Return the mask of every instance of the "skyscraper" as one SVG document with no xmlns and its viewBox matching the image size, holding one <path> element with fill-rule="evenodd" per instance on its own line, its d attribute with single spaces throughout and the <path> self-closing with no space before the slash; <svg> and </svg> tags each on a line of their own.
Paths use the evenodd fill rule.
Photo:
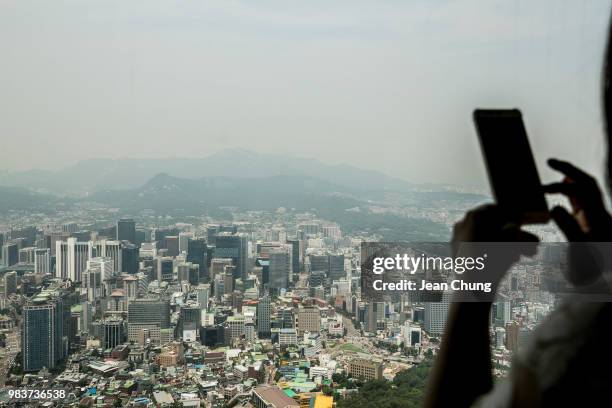
<svg viewBox="0 0 612 408">
<path fill-rule="evenodd" d="M 105 257 L 109 258 L 113 260 L 112 266 L 113 266 L 112 272 L 117 272 L 121 271 L 122 267 L 122 245 L 120 241 L 102 240 L 98 241 L 89 241 L 89 258 L 98 257 Z"/>
<path fill-rule="evenodd" d="M 294 274 L 299 273 L 302 269 L 303 258 L 304 250 L 304 241 L 297 239 L 291 239 L 286 242 L 291 245 L 292 249 L 292 270 Z"/>
<path fill-rule="evenodd" d="M 269 338 L 271 333 L 271 306 L 270 297 L 266 294 L 259 300 L 256 311 L 257 333 L 260 338 Z"/>
<path fill-rule="evenodd" d="M 210 281 L 210 277 L 208 273 L 207 252 L 207 246 L 205 238 L 200 238 L 194 239 L 190 238 L 187 242 L 187 254 L 186 261 L 199 265 L 200 277 L 200 282 L 206 282 Z"/>
<path fill-rule="evenodd" d="M 51 274 L 50 249 L 45 248 L 43 249 L 36 249 L 35 253 L 34 268 L 34 272 L 37 274 Z"/>
<path fill-rule="evenodd" d="M 117 222 L 116 235 L 116 239 L 119 241 L 125 240 L 132 243 L 136 243 L 136 233 L 135 222 L 131 219 L 121 219 Z"/>
<path fill-rule="evenodd" d="M 4 266 L 11 266 L 17 264 L 19 259 L 19 248 L 16 243 L 8 242 L 2 246 L 2 260 Z"/>
<path fill-rule="evenodd" d="M 139 248 L 134 244 L 130 243 L 126 241 L 123 241 L 121 251 L 121 267 L 120 271 L 130 274 L 137 274 L 139 267 Z"/>
<path fill-rule="evenodd" d="M 64 359 L 64 331 L 63 306 L 62 299 L 40 295 L 24 306 L 23 311 L 22 338 L 22 363 L 23 371 L 28 372 L 38 371 L 44 367 L 48 369 L 54 369 Z"/>
<path fill-rule="evenodd" d="M 166 329 L 170 327 L 170 309 L 168 301 L 153 299 L 137 299 L 129 303 L 128 310 L 128 341 L 139 342 L 139 337 L 145 332 L 152 341 L 158 345 L 161 341 L 161 330 Z"/>
<path fill-rule="evenodd" d="M 269 277 L 268 286 L 271 290 L 278 291 L 281 289 L 287 289 L 291 280 L 292 271 L 291 252 L 290 246 L 281 246 L 283 247 L 269 249 Z"/>
<path fill-rule="evenodd" d="M 236 275 L 234 278 L 246 279 L 248 272 L 248 241 L 246 235 L 229 233 L 226 232 L 218 234 L 215 238 L 216 245 L 215 252 L 215 258 L 231 258 L 236 266 Z"/>
<path fill-rule="evenodd" d="M 124 342 L 125 335 L 124 322 L 122 318 L 116 317 L 111 317 L 104 320 L 103 325 L 103 329 L 104 333 L 103 338 L 103 345 L 104 349 L 113 349 L 118 345 Z"/>
<path fill-rule="evenodd" d="M 445 324 L 448 314 L 451 296 L 451 293 L 442 293 L 442 299 L 438 302 L 425 302 L 424 325 L 424 329 L 431 335 L 440 335 L 443 333 Z"/>
<path fill-rule="evenodd" d="M 81 274 L 86 268 L 87 261 L 89 258 L 89 244 L 85 242 L 77 242 L 77 239 L 72 237 L 64 241 L 58 241 L 56 244 L 56 277 L 67 278 L 71 279 L 74 282 L 81 281 Z"/>
</svg>

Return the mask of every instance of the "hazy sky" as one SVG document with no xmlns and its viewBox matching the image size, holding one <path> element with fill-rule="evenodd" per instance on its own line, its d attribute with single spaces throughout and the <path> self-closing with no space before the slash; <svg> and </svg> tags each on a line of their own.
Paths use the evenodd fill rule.
<svg viewBox="0 0 612 408">
<path fill-rule="evenodd" d="M 223 149 L 240 147 L 257 151 L 315 157 L 329 163 L 347 163 L 377 169 L 408 180 L 479 184 L 486 178 L 471 119 L 473 107 L 521 107 L 541 169 L 545 158 L 557 154 L 600 174 L 603 148 L 599 102 L 599 81 L 606 26 L 611 10 L 611 1 L 531 0 L 289 1 L 285 0 L 205 1 L 58 1 L 2 0 L 0 8 L 0 169 L 58 168 L 89 157 L 202 157 Z"/>
</svg>

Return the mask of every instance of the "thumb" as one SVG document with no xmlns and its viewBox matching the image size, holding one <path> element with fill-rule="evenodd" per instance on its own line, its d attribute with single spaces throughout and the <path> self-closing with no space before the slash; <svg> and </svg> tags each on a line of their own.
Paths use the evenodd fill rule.
<svg viewBox="0 0 612 408">
<path fill-rule="evenodd" d="M 558 227 L 562 230 L 568 241 L 575 242 L 585 241 L 585 235 L 575 218 L 565 209 L 559 206 L 555 206 L 551 211 L 551 215 Z"/>
</svg>

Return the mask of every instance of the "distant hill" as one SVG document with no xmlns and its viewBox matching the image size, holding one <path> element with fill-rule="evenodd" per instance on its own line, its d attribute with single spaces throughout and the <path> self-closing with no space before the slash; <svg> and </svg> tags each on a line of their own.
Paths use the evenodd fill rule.
<svg viewBox="0 0 612 408">
<path fill-rule="evenodd" d="M 0 213 L 12 210 L 19 210 L 36 211 L 46 213 L 52 212 L 62 207 L 64 207 L 69 204 L 64 200 L 49 194 L 43 194 L 31 191 L 27 189 L 16 187 L 6 187 L 0 186 Z"/>
<path fill-rule="evenodd" d="M 297 176 L 312 177 L 349 188 L 360 190 L 388 190 L 409 191 L 415 186 L 406 181 L 388 176 L 378 171 L 361 169 L 353 166 L 326 164 L 316 159 L 295 157 L 283 155 L 264 154 L 238 149 L 224 151 L 202 158 L 126 159 L 96 159 L 86 160 L 57 171 L 34 170 L 21 172 L 0 172 L 0 185 L 42 189 L 61 194 L 85 194 L 108 189 L 127 189 L 139 187 L 157 174 L 166 173 L 176 177 L 194 179 L 205 177 L 220 177 L 241 178 L 248 177 Z"/>
<path fill-rule="evenodd" d="M 157 175 L 140 187 L 133 189 L 100 191 L 89 196 L 86 200 L 120 208 L 124 212 L 135 213 L 144 209 L 151 209 L 160 214 L 183 215 L 218 214 L 219 209 L 225 207 L 235 207 L 242 210 L 274 210 L 280 207 L 302 211 L 312 211 L 322 218 L 340 223 L 344 231 L 352 233 L 379 234 L 389 240 L 427 240 L 435 241 L 447 239 L 450 230 L 445 226 L 425 219 L 373 213 L 368 210 L 369 203 L 351 194 L 355 190 L 312 177 L 304 176 L 283 176 L 240 178 L 218 177 L 207 177 L 199 179 L 183 179 L 162 173 Z"/>
</svg>

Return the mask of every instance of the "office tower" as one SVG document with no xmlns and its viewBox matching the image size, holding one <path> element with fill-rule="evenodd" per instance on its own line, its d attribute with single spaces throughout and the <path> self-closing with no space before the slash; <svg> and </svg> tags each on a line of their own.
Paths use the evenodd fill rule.
<svg viewBox="0 0 612 408">
<path fill-rule="evenodd" d="M 329 255 L 318 255 L 312 254 L 308 256 L 310 268 L 310 273 L 317 272 L 324 272 L 327 277 L 329 274 Z"/>
<path fill-rule="evenodd" d="M 197 300 L 201 310 L 208 310 L 208 304 L 210 296 L 210 284 L 200 284 L 193 288 L 197 296 Z"/>
<path fill-rule="evenodd" d="M 331 282 L 342 279 L 346 279 L 346 273 L 344 267 L 344 255 L 342 254 L 337 255 L 331 254 L 329 257 L 329 272 L 328 276 Z"/>
<path fill-rule="evenodd" d="M 45 367 L 49 369 L 54 369 L 60 364 L 64 357 L 64 311 L 62 300 L 54 297 L 38 296 L 23 307 L 22 340 L 22 367 L 24 372 L 33 372 L 38 371 Z"/>
<path fill-rule="evenodd" d="M 27 247 L 25 248 L 21 248 L 19 251 L 18 260 L 19 258 L 19 263 L 24 263 L 33 264 L 35 261 L 35 253 L 36 247 Z"/>
<path fill-rule="evenodd" d="M 178 255 L 179 255 L 179 237 L 177 236 L 166 236 L 165 239 L 165 247 L 167 250 L 167 256 L 171 256 L 174 257 Z"/>
<path fill-rule="evenodd" d="M 270 249 L 269 256 L 269 277 L 268 288 L 274 292 L 278 292 L 282 289 L 287 289 L 291 280 L 292 270 L 291 251 L 290 246 L 281 246 L 283 247 Z"/>
<path fill-rule="evenodd" d="M 90 268 L 86 269 L 83 273 L 83 288 L 86 292 L 88 302 L 94 303 L 97 300 L 103 298 L 102 272 L 100 268 Z"/>
<path fill-rule="evenodd" d="M 137 246 L 137 247 L 141 245 L 143 242 L 150 241 L 150 230 L 136 229 L 135 234 L 135 242 L 132 243 Z"/>
<path fill-rule="evenodd" d="M 158 249 L 166 248 L 166 236 L 173 236 L 178 235 L 180 231 L 175 228 L 168 228 L 170 229 L 162 228 L 156 228 L 153 232 L 152 240 L 158 243 L 157 244 Z"/>
<path fill-rule="evenodd" d="M 199 282 L 199 265 L 188 262 L 178 264 L 177 269 L 177 275 L 179 283 L 187 282 L 195 287 Z"/>
<path fill-rule="evenodd" d="M 153 258 L 157 257 L 157 243 L 155 242 L 143 242 L 139 250 L 139 257 L 142 258 Z"/>
<path fill-rule="evenodd" d="M 2 245 L 2 260 L 4 266 L 11 266 L 17 264 L 19 260 L 19 246 L 15 243 L 10 242 Z"/>
<path fill-rule="evenodd" d="M 1 231 L 0 233 L 0 248 L 2 248 L 4 244 L 4 235 Z M 2 254 L 0 251 L 0 259 L 2 258 Z"/>
<path fill-rule="evenodd" d="M 11 294 L 16 293 L 17 285 L 17 274 L 14 270 L 9 272 L 5 273 L 2 279 L 3 287 L 3 293 L 6 298 L 7 296 Z"/>
<path fill-rule="evenodd" d="M 248 272 L 248 241 L 246 235 L 242 234 L 234 234 L 226 232 L 218 234 L 215 238 L 216 243 L 215 252 L 215 258 L 231 258 L 236 268 L 236 274 L 234 278 L 246 279 Z"/>
<path fill-rule="evenodd" d="M 157 257 L 157 279 L 159 282 L 164 281 L 171 281 L 174 279 L 174 275 L 173 271 L 174 267 L 173 258 L 171 257 Z"/>
<path fill-rule="evenodd" d="M 128 341 L 132 341 L 137 342 L 142 339 L 142 335 L 145 334 L 145 341 L 148 337 L 154 344 L 161 344 L 161 330 L 170 328 L 170 309 L 168 301 L 153 299 L 137 299 L 129 303 L 128 310 Z"/>
<path fill-rule="evenodd" d="M 123 319 L 116 317 L 111 317 L 104 320 L 102 325 L 103 327 L 103 349 L 113 349 L 117 346 L 124 343 L 125 335 L 125 328 Z"/>
<path fill-rule="evenodd" d="M 89 244 L 85 242 L 77 242 L 76 238 L 69 237 L 66 241 L 58 241 L 56 244 L 56 277 L 69 278 L 74 282 L 81 281 L 81 274 L 86 268 L 86 264 L 89 257 Z"/>
<path fill-rule="evenodd" d="M 238 340 L 244 335 L 245 329 L 245 317 L 242 315 L 235 315 L 233 316 L 229 316 L 226 321 L 226 325 L 229 329 L 229 338 L 226 338 L 226 344 L 231 345 L 234 340 Z"/>
<path fill-rule="evenodd" d="M 271 303 L 270 298 L 267 294 L 259 299 L 256 311 L 257 335 L 261 338 L 269 338 L 271 333 Z"/>
<path fill-rule="evenodd" d="M 430 335 L 440 335 L 443 333 L 445 324 L 448 314 L 451 295 L 447 292 L 442 294 L 442 299 L 438 302 L 425 302 L 424 324 L 424 328 L 428 333 Z"/>
<path fill-rule="evenodd" d="M 123 285 L 125 292 L 126 298 L 128 302 L 134 300 L 138 298 L 139 288 L 139 277 L 132 275 L 130 275 L 123 278 Z"/>
<path fill-rule="evenodd" d="M 286 242 L 291 245 L 292 251 L 292 270 L 294 274 L 298 274 L 303 268 L 304 243 L 304 241 L 297 239 L 291 239 Z"/>
<path fill-rule="evenodd" d="M 37 228 L 34 226 L 31 226 L 18 229 L 14 229 L 10 231 L 10 240 L 20 240 L 22 243 L 20 248 L 26 248 L 24 247 L 34 246 L 36 240 L 37 232 Z"/>
<path fill-rule="evenodd" d="M 120 271 L 130 274 L 137 274 L 139 267 L 139 248 L 134 244 L 130 243 L 124 240 L 121 245 L 121 267 Z"/>
<path fill-rule="evenodd" d="M 282 328 L 294 328 L 295 324 L 294 318 L 293 309 L 289 307 L 284 307 L 279 310 L 279 317 L 281 321 Z"/>
<path fill-rule="evenodd" d="M 105 257 L 109 258 L 113 260 L 113 266 L 112 273 L 120 272 L 122 267 L 122 246 L 121 242 L 117 241 L 105 240 L 101 240 L 97 241 L 89 241 L 89 258 L 98 257 Z"/>
<path fill-rule="evenodd" d="M 199 265 L 200 277 L 200 282 L 206 282 L 210 281 L 210 277 L 208 273 L 208 269 L 207 246 L 205 238 L 189 238 L 187 241 L 187 261 Z"/>
<path fill-rule="evenodd" d="M 34 266 L 34 272 L 37 274 L 51 274 L 51 261 L 50 250 L 46 248 L 43 249 L 36 249 L 35 253 Z"/>
<path fill-rule="evenodd" d="M 106 280 L 110 278 L 113 274 L 114 270 L 114 262 L 111 258 L 105 257 L 95 257 L 88 259 L 86 264 L 88 270 L 95 269 L 99 269 L 101 273 L 101 279 Z"/>
<path fill-rule="evenodd" d="M 51 252 L 52 257 L 56 256 L 57 242 L 62 241 L 66 241 L 71 235 L 68 233 L 53 231 L 46 235 L 45 241 L 49 248 Z"/>
<path fill-rule="evenodd" d="M 330 238 L 336 240 L 341 238 L 341 231 L 339 226 L 337 225 L 325 225 L 327 226 L 323 226 L 321 230 L 323 237 Z"/>
<path fill-rule="evenodd" d="M 180 232 L 178 238 L 179 236 L 179 251 L 180 253 L 189 251 L 188 250 L 188 244 L 190 240 L 194 238 L 194 233 L 192 232 Z"/>
<path fill-rule="evenodd" d="M 494 308 L 495 312 L 494 319 L 494 325 L 501 327 L 505 327 L 507 323 L 511 321 L 512 315 L 512 310 L 511 303 L 507 296 L 503 294 L 499 294 L 498 301 L 494 303 Z"/>
<path fill-rule="evenodd" d="M 198 303 L 189 303 L 184 305 L 180 309 L 180 336 L 184 339 L 196 337 L 195 338 L 199 338 L 199 332 L 201 325 L 201 309 Z M 195 331 L 195 333 L 184 333 L 187 332 L 192 332 Z"/>
<path fill-rule="evenodd" d="M 131 219 L 121 219 L 117 222 L 116 229 L 116 237 L 117 241 L 124 241 L 122 240 L 128 241 L 131 243 L 136 243 L 136 235 L 135 222 Z"/>
<path fill-rule="evenodd" d="M 320 333 L 321 323 L 321 319 L 319 309 L 315 307 L 302 307 L 298 309 L 297 324 L 298 334 L 302 336 L 304 332 L 316 333 Z"/>
<path fill-rule="evenodd" d="M 210 277 L 212 279 L 218 275 L 223 274 L 228 266 L 232 266 L 234 264 L 232 258 L 214 258 L 211 260 Z"/>
</svg>

